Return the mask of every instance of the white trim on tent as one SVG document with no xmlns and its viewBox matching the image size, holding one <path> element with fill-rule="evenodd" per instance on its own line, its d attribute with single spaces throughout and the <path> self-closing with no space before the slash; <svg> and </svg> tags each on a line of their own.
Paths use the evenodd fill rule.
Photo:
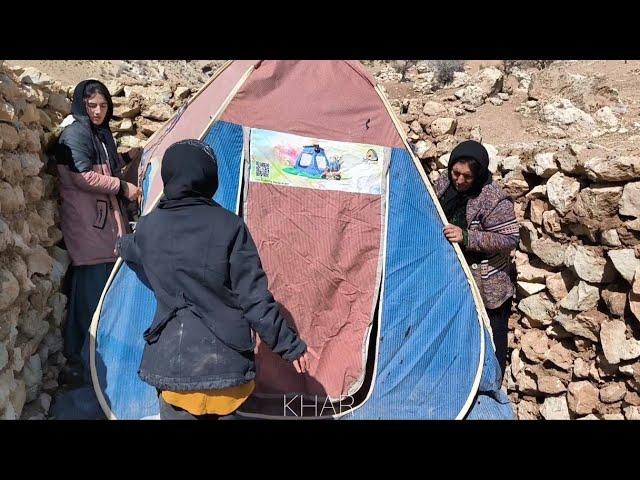
<svg viewBox="0 0 640 480">
<path fill-rule="evenodd" d="M 201 139 L 205 137 L 206 134 L 213 124 L 221 115 L 226 109 L 239 90 L 243 85 L 247 79 L 255 69 L 255 66 L 251 65 L 239 80 L 215 113 L 211 118 L 205 129 L 203 131 L 200 136 Z"/>
<path fill-rule="evenodd" d="M 375 313 L 377 307 L 382 305 L 382 285 L 384 282 L 384 263 L 386 259 L 386 245 L 388 213 L 389 191 L 389 172 L 393 148 L 389 147 L 384 147 L 383 167 L 382 176 L 384 183 L 384 195 L 382 195 L 381 209 L 382 213 L 380 222 L 381 232 L 380 247 L 378 257 L 378 264 L 376 270 L 376 285 L 371 305 L 370 323 L 365 333 L 362 349 L 362 372 L 359 378 L 351 387 L 346 395 L 353 395 L 358 392 L 364 383 L 366 378 L 368 357 L 370 353 L 370 339 L 374 321 L 376 321 Z M 378 320 L 381 316 L 382 312 L 378 307 Z M 370 385 L 370 391 L 373 391 L 373 382 Z M 377 360 L 378 352 L 376 349 L 375 354 Z M 360 403 L 362 404 L 366 403 L 366 399 Z M 380 330 L 376 331 L 379 335 Z"/>
<path fill-rule="evenodd" d="M 245 179 L 245 172 L 244 170 L 246 151 L 244 147 L 244 129 L 243 132 L 243 146 L 241 151 L 240 160 L 238 181 L 236 201 L 235 206 L 235 213 L 239 215 L 242 196 L 244 177 Z"/>
</svg>

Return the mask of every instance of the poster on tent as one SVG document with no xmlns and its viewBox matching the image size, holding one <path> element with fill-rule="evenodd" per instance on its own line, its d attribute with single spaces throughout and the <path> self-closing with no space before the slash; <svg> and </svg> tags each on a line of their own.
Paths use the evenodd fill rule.
<svg viewBox="0 0 640 480">
<path fill-rule="evenodd" d="M 251 129 L 250 146 L 250 181 L 277 185 L 378 195 L 382 194 L 382 180 L 384 148 L 380 146 L 326 140 L 261 129 Z"/>
</svg>

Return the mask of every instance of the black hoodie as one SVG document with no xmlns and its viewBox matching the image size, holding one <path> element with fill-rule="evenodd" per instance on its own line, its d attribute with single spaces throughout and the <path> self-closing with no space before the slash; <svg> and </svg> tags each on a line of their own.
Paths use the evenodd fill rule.
<svg viewBox="0 0 640 480">
<path fill-rule="evenodd" d="M 212 198 L 218 188 L 218 170 L 216 157 L 210 146 L 195 140 L 186 140 L 176 143 L 169 147 L 164 154 L 161 172 L 164 188 L 160 208 L 167 208 L 179 201 L 190 199 L 198 199 L 202 202 L 212 204 Z"/>
<path fill-rule="evenodd" d="M 259 334 L 262 341 L 283 358 L 291 361 L 303 354 L 307 347 L 285 320 L 268 288 L 267 276 L 262 268 L 257 249 L 243 220 L 211 200 L 218 184 L 217 165 L 212 149 L 199 141 L 189 140 L 176 143 L 168 148 L 163 158 L 161 173 L 164 182 L 164 196 L 157 208 L 140 219 L 135 233 L 122 238 L 118 253 L 141 275 L 145 276 L 157 299 L 157 309 L 152 323 L 144 335 L 146 343 L 139 374 L 143 380 L 161 390 L 179 391 L 219 389 L 249 382 L 255 377 L 253 330 Z"/>
</svg>

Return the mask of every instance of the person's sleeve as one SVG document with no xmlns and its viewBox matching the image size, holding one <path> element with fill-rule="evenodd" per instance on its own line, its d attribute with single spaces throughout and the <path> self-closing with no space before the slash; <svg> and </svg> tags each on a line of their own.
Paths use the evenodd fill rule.
<svg viewBox="0 0 640 480">
<path fill-rule="evenodd" d="M 245 317 L 253 329 L 274 353 L 289 361 L 297 360 L 306 350 L 306 345 L 281 314 L 279 307 L 268 287 L 268 282 L 266 274 L 263 270 L 257 249 L 245 224 L 241 222 L 234 238 L 230 256 L 230 274 L 232 287 L 241 305 Z"/>
<path fill-rule="evenodd" d="M 117 240 L 116 245 L 116 253 L 127 263 L 131 263 L 139 265 L 142 265 L 140 250 L 140 248 L 136 240 L 136 233 L 124 235 Z"/>
<path fill-rule="evenodd" d="M 57 156 L 64 158 L 62 162 L 69 167 L 71 181 L 77 188 L 85 191 L 106 194 L 116 194 L 120 191 L 121 185 L 119 178 L 106 175 L 93 171 L 93 162 L 92 157 L 94 153 L 92 148 L 89 144 L 84 136 L 75 134 L 68 134 L 61 142 L 58 146 Z"/>
<path fill-rule="evenodd" d="M 513 202 L 510 198 L 505 198 L 499 202 L 487 216 L 483 220 L 482 224 L 483 230 L 468 230 L 467 250 L 492 254 L 511 251 L 516 248 L 519 240 L 519 230 L 515 214 Z"/>
</svg>

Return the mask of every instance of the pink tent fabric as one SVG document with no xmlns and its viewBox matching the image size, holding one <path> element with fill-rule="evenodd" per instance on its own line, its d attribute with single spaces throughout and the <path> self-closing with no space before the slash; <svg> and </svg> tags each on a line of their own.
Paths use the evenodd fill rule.
<svg viewBox="0 0 640 480">
<path fill-rule="evenodd" d="M 374 81 L 359 63 L 343 61 L 263 61 L 239 91 L 222 116 L 222 120 L 251 127 L 334 140 L 404 148 L 402 141 L 383 103 L 374 90 Z"/>
<path fill-rule="evenodd" d="M 270 288 L 288 320 L 295 326 L 302 337 L 320 356 L 319 361 L 313 360 L 310 375 L 298 375 L 291 364 L 282 360 L 262 345 L 258 345 L 258 392 L 271 393 L 302 392 L 322 396 L 327 394 L 333 398 L 347 393 L 349 389 L 363 374 L 362 352 L 371 318 L 377 282 L 381 232 L 381 197 L 333 191 L 318 191 L 302 188 L 282 187 L 250 182 L 247 221 L 270 281 Z"/>
</svg>

